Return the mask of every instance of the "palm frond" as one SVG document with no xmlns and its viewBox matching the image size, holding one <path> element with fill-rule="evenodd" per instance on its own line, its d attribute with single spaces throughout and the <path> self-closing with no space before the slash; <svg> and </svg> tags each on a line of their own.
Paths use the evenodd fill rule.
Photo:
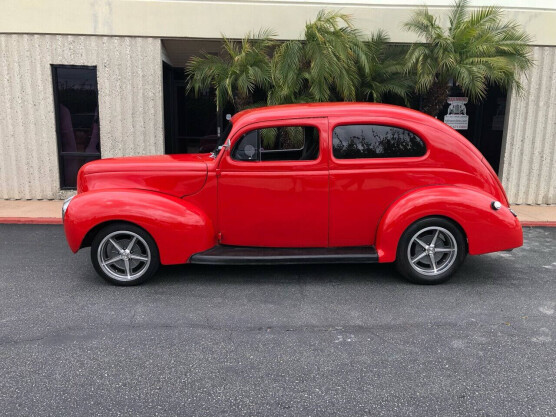
<svg viewBox="0 0 556 417">
<path fill-rule="evenodd" d="M 494 84 L 504 88 L 517 84 L 521 73 L 527 70 L 533 64 L 529 44 L 531 39 L 514 20 L 505 21 L 502 10 L 498 7 L 482 7 L 470 11 L 467 0 L 456 0 L 449 14 L 449 26 L 445 28 L 440 27 L 436 18 L 425 8 L 418 9 L 404 25 L 406 29 L 414 33 L 426 42 L 412 45 L 405 56 L 406 74 L 416 74 L 416 91 L 426 95 L 432 87 L 445 85 L 451 77 L 473 101 L 478 101 L 484 99 L 489 84 Z M 443 90 L 435 87 L 434 92 Z"/>
<path fill-rule="evenodd" d="M 449 17 L 449 27 L 450 25 L 449 33 L 451 37 L 456 37 L 457 31 L 461 28 L 463 23 L 467 20 L 468 14 L 468 0 L 456 0 Z"/>
<path fill-rule="evenodd" d="M 204 53 L 190 59 L 186 66 L 186 73 L 188 77 L 187 90 L 194 90 L 196 95 L 209 88 L 215 88 L 217 108 L 221 109 L 229 102 L 234 103 L 238 108 L 247 105 L 251 105 L 253 92 L 258 88 L 267 91 L 272 83 L 271 76 L 270 51 L 276 44 L 274 31 L 267 29 L 262 29 L 255 34 L 249 32 L 239 41 L 233 41 L 222 35 L 222 52 L 220 57 Z"/>
</svg>

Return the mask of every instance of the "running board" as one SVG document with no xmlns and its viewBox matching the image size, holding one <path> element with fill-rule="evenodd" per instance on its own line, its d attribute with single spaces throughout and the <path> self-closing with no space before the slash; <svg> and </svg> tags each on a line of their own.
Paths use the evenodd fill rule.
<svg viewBox="0 0 556 417">
<path fill-rule="evenodd" d="M 195 254 L 190 259 L 190 263 L 202 264 L 245 265 L 278 264 L 353 263 L 374 263 L 378 262 L 378 256 L 374 246 L 358 247 L 316 248 L 285 248 L 249 247 L 218 245 L 208 250 Z"/>
</svg>

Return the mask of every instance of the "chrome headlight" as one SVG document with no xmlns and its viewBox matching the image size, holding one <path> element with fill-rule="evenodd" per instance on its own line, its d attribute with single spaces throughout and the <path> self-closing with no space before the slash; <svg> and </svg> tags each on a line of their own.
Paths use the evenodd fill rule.
<svg viewBox="0 0 556 417">
<path fill-rule="evenodd" d="M 68 198 L 64 201 L 62 208 L 62 220 L 64 220 L 67 209 L 70 203 L 74 196 L 72 196 Z"/>
</svg>

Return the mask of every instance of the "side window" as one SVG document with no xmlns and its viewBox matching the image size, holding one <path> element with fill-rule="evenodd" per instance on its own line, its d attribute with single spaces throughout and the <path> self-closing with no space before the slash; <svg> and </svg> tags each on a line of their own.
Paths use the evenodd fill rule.
<svg viewBox="0 0 556 417">
<path fill-rule="evenodd" d="M 377 158 L 412 157 L 416 157 L 423 156 L 426 152 L 426 147 L 423 141 L 415 134 L 405 129 L 390 126 L 380 125 L 347 125 L 336 127 L 333 132 L 333 154 L 335 158 L 342 159 Z"/>
<path fill-rule="evenodd" d="M 248 133 L 243 136 L 238 142 L 233 151 L 232 156 L 233 159 L 241 161 L 258 161 L 259 157 L 259 144 L 258 131 L 255 130 Z"/>
<path fill-rule="evenodd" d="M 285 126 L 281 127 L 264 128 L 251 131 L 241 137 L 232 152 L 232 158 L 241 161 L 281 161 L 314 160 L 318 158 L 319 154 L 319 136 L 317 128 L 309 126 Z"/>
</svg>

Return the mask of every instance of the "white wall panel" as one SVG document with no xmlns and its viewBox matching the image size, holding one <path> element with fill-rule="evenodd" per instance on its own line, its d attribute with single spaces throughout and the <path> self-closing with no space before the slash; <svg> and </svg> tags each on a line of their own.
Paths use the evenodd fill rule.
<svg viewBox="0 0 556 417">
<path fill-rule="evenodd" d="M 44 199 L 63 198 L 67 193 L 59 191 L 59 179 L 51 64 L 80 65 L 95 65 L 97 70 L 102 157 L 163 153 L 163 125 L 161 43 L 157 38 L 145 38 L 92 36 L 0 34 L 0 199 Z M 525 89 L 522 95 L 512 92 L 508 105 L 505 137 L 501 165 L 501 177 L 511 203 L 518 204 L 556 204 L 556 47 L 534 47 L 536 65 L 523 80 Z"/>
<path fill-rule="evenodd" d="M 432 13 L 446 17 L 448 7 L 454 4 L 452 0 L 230 0 L 182 0 L 176 1 L 142 0 L 12 0 L 3 2 L 0 17 L 0 33 L 29 33 L 119 36 L 144 36 L 162 38 L 220 38 L 221 32 L 232 38 L 240 38 L 250 30 L 257 31 L 261 28 L 273 28 L 280 39 L 299 38 L 306 22 L 315 18 L 320 9 L 326 8 L 338 10 L 354 16 L 356 25 L 366 34 L 381 28 L 387 29 L 393 42 L 415 42 L 415 34 L 403 30 L 402 23 L 408 19 L 414 9 L 427 3 Z M 504 8 L 507 16 L 518 21 L 533 38 L 536 45 L 556 45 L 556 8 L 554 0 L 470 0 L 471 7 L 497 4 Z"/>
<path fill-rule="evenodd" d="M 154 154 L 163 153 L 162 76 L 160 39 L 119 37 L 53 35 L 12 35 L 0 34 L 0 199 L 52 199 L 64 197 L 67 193 L 59 191 L 58 158 L 51 64 L 97 66 L 101 149 L 102 157 Z"/>
<path fill-rule="evenodd" d="M 522 80 L 524 87 L 523 93 L 512 92 L 510 99 L 506 123 L 502 160 L 502 181 L 511 203 L 516 204 L 556 204 L 556 47 L 534 47 L 533 51 L 536 66 Z"/>
</svg>

